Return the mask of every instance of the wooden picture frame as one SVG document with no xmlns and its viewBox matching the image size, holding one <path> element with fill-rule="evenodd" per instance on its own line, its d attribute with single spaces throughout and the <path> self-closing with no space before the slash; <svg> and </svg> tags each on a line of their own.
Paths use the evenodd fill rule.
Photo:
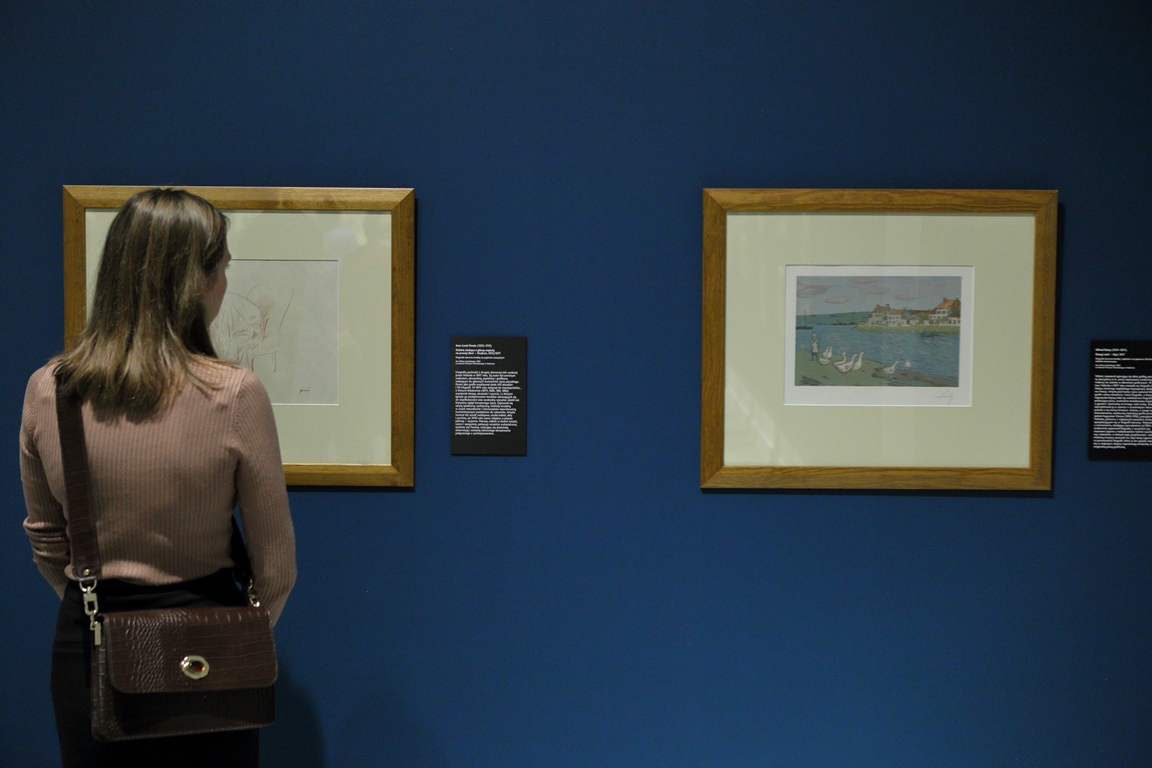
<svg viewBox="0 0 1152 768">
<path fill-rule="evenodd" d="M 701 429 L 701 487 L 708 488 L 930 489 L 1036 491 L 1051 489 L 1057 192 L 1033 190 L 704 189 L 703 202 L 703 299 Z M 889 362 L 868 359 L 863 347 L 879 337 L 915 347 L 940 335 L 956 338 L 939 353 L 947 370 L 917 374 L 916 352 Z M 927 286 L 935 270 L 964 285 L 965 299 L 924 297 L 880 301 L 892 285 Z M 855 378 L 836 378 L 830 349 L 846 363 L 855 343 L 866 366 L 847 367 Z M 872 327 L 859 310 L 871 290 L 875 294 L 875 326 L 891 321 L 892 327 Z M 911 399 L 913 387 L 940 387 L 937 399 Z M 871 385 L 896 398 L 859 399 Z M 809 358 L 808 333 L 815 345 Z M 838 339 L 839 348 L 820 337 Z"/>
<path fill-rule="evenodd" d="M 414 483 L 414 306 L 415 202 L 412 188 L 183 187 L 209 200 L 230 218 L 229 244 L 232 254 L 226 310 L 235 284 L 267 283 L 235 297 L 235 322 L 268 322 L 268 314 L 284 333 L 271 345 L 252 347 L 243 353 L 248 365 L 264 380 L 274 403 L 287 483 L 291 485 L 411 487 Z M 148 187 L 71 185 L 63 187 L 65 346 L 74 345 L 83 329 L 104 238 L 114 213 L 132 194 Z M 314 378 L 319 386 L 296 386 L 297 381 Z M 275 387 L 287 393 L 279 403 Z"/>
</svg>

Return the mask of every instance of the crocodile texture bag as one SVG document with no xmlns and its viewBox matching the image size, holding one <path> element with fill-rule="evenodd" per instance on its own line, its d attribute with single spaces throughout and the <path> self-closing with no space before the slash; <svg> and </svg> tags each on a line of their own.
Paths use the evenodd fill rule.
<svg viewBox="0 0 1152 768">
<path fill-rule="evenodd" d="M 277 677 L 277 661 L 269 612 L 260 606 L 252 588 L 249 556 L 235 521 L 232 536 L 233 574 L 239 584 L 248 584 L 249 605 L 176 608 L 100 613 L 96 591 L 101 564 L 90 507 L 86 450 L 79 401 L 57 389 L 57 410 L 67 495 L 73 570 L 80 582 L 85 612 L 89 618 L 94 647 L 91 666 L 92 735 L 96 741 L 117 741 L 257 728 L 271 724 L 274 718 L 274 683 Z"/>
<path fill-rule="evenodd" d="M 277 665 L 269 615 L 265 609 L 249 607 L 201 607 L 104 613 L 102 639 L 92 659 L 92 736 L 100 742 L 254 728 L 271 724 L 275 716 L 273 686 L 277 676 Z"/>
</svg>

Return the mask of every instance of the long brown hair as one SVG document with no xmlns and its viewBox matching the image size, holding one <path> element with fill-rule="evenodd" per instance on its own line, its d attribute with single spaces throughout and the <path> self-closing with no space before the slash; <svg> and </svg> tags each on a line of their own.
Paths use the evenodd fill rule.
<svg viewBox="0 0 1152 768">
<path fill-rule="evenodd" d="M 227 252 L 227 220 L 211 203 L 185 190 L 155 188 L 136 193 L 125 202 L 111 224 L 99 265 L 92 311 L 77 346 L 59 357 L 57 374 L 67 389 L 98 406 L 151 415 L 190 378 L 201 384 L 203 380 L 190 367 L 195 356 L 216 357 L 205 320 L 203 302 L 211 275 Z"/>
</svg>

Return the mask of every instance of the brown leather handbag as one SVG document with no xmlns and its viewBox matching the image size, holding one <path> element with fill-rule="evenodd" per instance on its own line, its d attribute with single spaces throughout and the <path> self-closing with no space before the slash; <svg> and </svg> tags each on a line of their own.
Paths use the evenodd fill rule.
<svg viewBox="0 0 1152 768">
<path fill-rule="evenodd" d="M 91 669 L 92 735 L 98 741 L 117 741 L 257 728 L 272 724 L 275 714 L 274 683 L 279 673 L 269 611 L 260 606 L 253 590 L 249 556 L 234 519 L 232 537 L 233 573 L 238 583 L 248 585 L 249 606 L 191 607 L 100 613 L 96 590 L 101 564 L 90 507 L 87 459 L 79 398 L 62 393 L 58 384 L 56 400 L 69 519 L 69 536 L 74 574 L 79 580 L 94 642 Z"/>
</svg>

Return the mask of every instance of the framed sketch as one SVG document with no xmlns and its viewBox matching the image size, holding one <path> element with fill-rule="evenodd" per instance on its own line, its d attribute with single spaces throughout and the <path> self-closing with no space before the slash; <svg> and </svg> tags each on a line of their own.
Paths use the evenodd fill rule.
<svg viewBox="0 0 1152 768">
<path fill-rule="evenodd" d="M 413 486 L 414 324 L 414 192 L 410 189 L 183 187 L 213 202 L 230 219 L 229 246 L 232 256 L 224 305 L 210 330 L 218 355 L 255 372 L 268 390 L 276 416 L 287 483 L 294 485 Z M 115 213 L 127 198 L 145 186 L 64 186 L 65 344 L 74 345 L 84 327 L 103 243 Z"/>
<path fill-rule="evenodd" d="M 1045 490 L 1051 488 L 1051 458 L 1057 196 L 1055 191 L 945 190 L 708 189 L 704 190 L 701 483 L 704 488 L 796 488 Z"/>
</svg>

